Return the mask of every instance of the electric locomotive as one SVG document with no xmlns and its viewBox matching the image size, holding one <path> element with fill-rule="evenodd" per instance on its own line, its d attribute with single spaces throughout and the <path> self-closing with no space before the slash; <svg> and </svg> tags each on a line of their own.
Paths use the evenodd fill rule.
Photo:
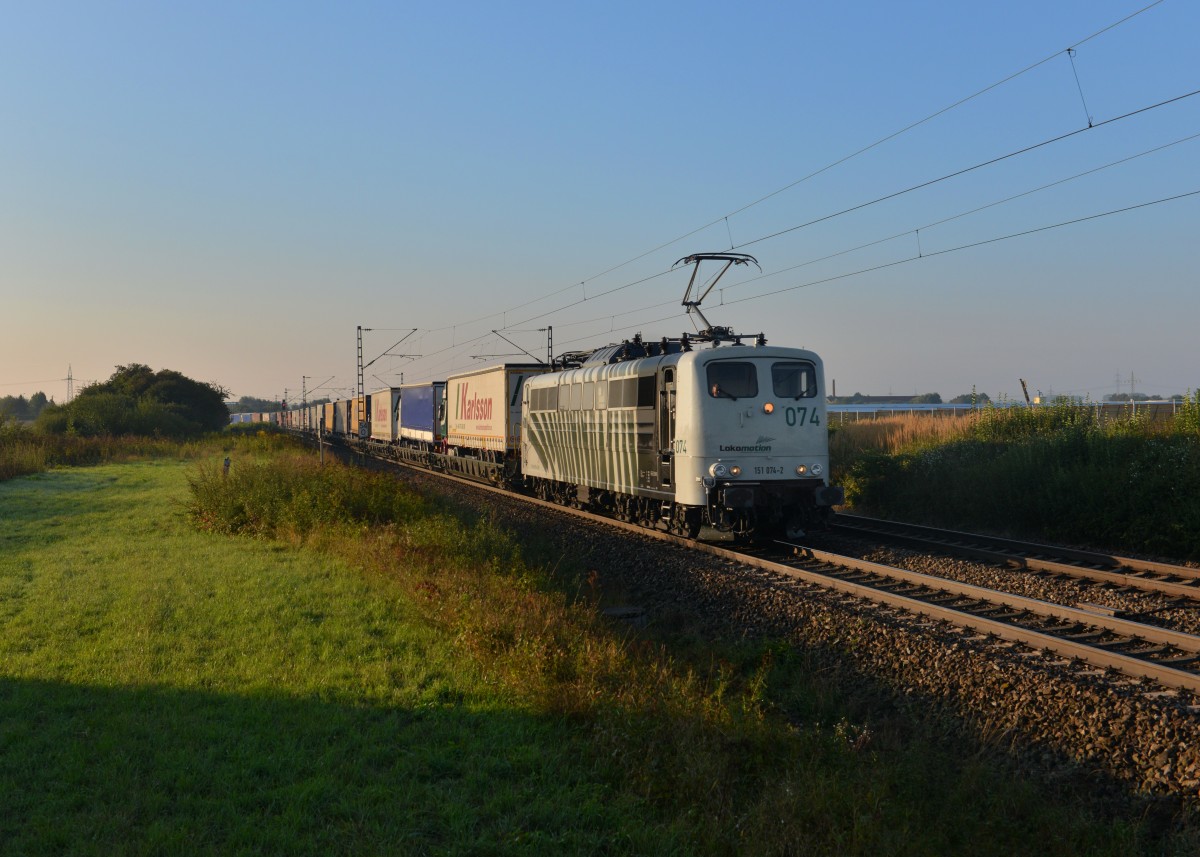
<svg viewBox="0 0 1200 857">
<path fill-rule="evenodd" d="M 843 498 L 841 490 L 828 484 L 828 448 L 821 358 L 811 351 L 768 346 L 760 334 L 750 346 L 731 334 L 731 343 L 698 350 L 695 337 L 646 344 L 638 339 L 595 352 L 575 368 L 528 378 L 523 395 L 521 464 L 526 483 L 538 497 L 572 505 L 597 507 L 620 518 L 652 526 L 660 523 L 676 534 L 694 538 L 704 524 L 743 539 L 772 534 L 794 536 L 823 519 Z"/>
<path fill-rule="evenodd" d="M 688 256 L 675 264 L 695 265 L 682 304 L 705 324 L 696 335 L 645 343 L 640 338 L 596 351 L 566 370 L 528 378 L 522 397 L 521 469 L 527 485 L 541 498 L 578 506 L 591 506 L 648 526 L 662 525 L 675 534 L 694 538 L 705 525 L 744 539 L 770 535 L 795 536 L 827 517 L 833 506 L 844 502 L 843 490 L 828 483 L 829 462 L 823 365 L 812 351 L 768 346 L 764 335 L 744 336 L 710 324 L 700 310 L 701 303 L 731 266 L 758 262 L 746 254 L 713 253 Z M 695 285 L 702 261 L 726 263 L 701 292 Z"/>
</svg>

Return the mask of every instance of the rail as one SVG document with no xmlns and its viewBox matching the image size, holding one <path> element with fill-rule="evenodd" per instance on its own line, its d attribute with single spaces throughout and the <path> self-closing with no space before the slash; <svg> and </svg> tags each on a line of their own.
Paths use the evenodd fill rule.
<svg viewBox="0 0 1200 857">
<path fill-rule="evenodd" d="M 856 515 L 838 514 L 830 526 L 836 531 L 864 535 L 926 549 L 933 548 L 969 558 L 1005 563 L 1011 566 L 1071 576 L 1075 578 L 1163 593 L 1174 597 L 1200 600 L 1200 569 L 1190 567 L 1103 553 L 878 519 Z"/>
</svg>

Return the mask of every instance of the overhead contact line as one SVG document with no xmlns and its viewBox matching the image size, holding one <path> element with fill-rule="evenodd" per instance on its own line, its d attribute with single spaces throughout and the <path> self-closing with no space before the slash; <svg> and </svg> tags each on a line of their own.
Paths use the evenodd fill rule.
<svg viewBox="0 0 1200 857">
<path fill-rule="evenodd" d="M 1200 94 L 1200 88 L 1190 92 L 1095 123 L 1089 121 L 1089 125 L 1072 131 L 979 163 L 956 171 L 877 198 L 815 219 L 810 221 L 733 246 L 731 249 L 740 249 L 790 233 L 876 204 L 896 198 L 911 192 L 931 186 L 998 163 L 1072 137 L 1094 128 L 1098 128 L 1118 122 L 1138 115 L 1194 96 Z M 1194 139 L 1197 135 L 1193 135 L 1165 146 L 1155 148 L 1131 157 L 1110 163 L 1102 167 L 1042 186 L 1042 187 L 973 209 L 913 230 L 908 230 L 890 237 L 875 241 L 803 264 L 811 264 L 817 261 L 821 261 L 891 240 L 922 228 L 927 228 L 945 223 L 950 221 L 1020 197 L 1106 168 L 1184 141 Z M 594 295 L 590 298 L 586 297 L 545 312 L 527 317 L 501 328 L 506 329 L 539 320 L 582 304 L 649 281 L 669 273 L 669 269 L 607 290 Z M 906 259 L 899 262 L 889 263 L 829 279 L 841 279 L 845 277 L 869 272 L 894 265 L 912 259 Z M 1076 220 L 1002 237 L 989 240 L 996 241 L 1025 234 L 1081 221 Z M 929 253 L 924 253 L 923 249 L 919 249 L 916 259 L 943 254 L 955 250 L 978 245 L 965 245 L 962 247 Z M 1092 217 L 1099 217 L 1131 209 L 1122 209 Z M 830 280 L 822 280 L 805 285 L 811 285 Z M 750 282 L 766 277 L 757 277 L 746 282 Z M 773 276 L 780 272 L 776 272 L 765 276 Z M 742 301 L 733 301 L 729 303 L 737 303 Z M 1093 218 L 1081 218 L 1084 220 Z"/>
<path fill-rule="evenodd" d="M 729 301 L 727 305 L 742 303 L 855 276 L 928 258 L 947 254 L 1067 226 L 1199 195 L 1200 189 L 1172 196 L 1044 226 L 944 249 L 911 256 L 878 265 L 769 292 Z"/>
<path fill-rule="evenodd" d="M 913 228 L 787 267 L 743 280 L 726 287 L 726 290 L 737 288 L 795 270 L 885 243 L 963 218 L 994 207 L 1070 182 L 1195 139 L 1200 138 L 1200 132 L 1176 140 L 1043 185 Z"/>
<path fill-rule="evenodd" d="M 455 326 L 474 324 L 501 316 L 501 329 L 509 329 L 516 325 L 528 323 L 529 319 L 509 325 L 505 316 L 510 312 L 524 308 L 577 288 L 684 240 L 733 217 L 915 129 L 1014 80 L 1120 26 L 1161 4 L 1165 0 L 1156 0 L 1078 40 L 962 98 L 878 139 L 873 142 L 767 194 L 689 231 L 592 275 L 521 304 L 475 318 Z M 642 283 L 644 279 L 628 283 L 591 297 L 593 299 Z M 538 319 L 577 305 L 589 299 L 584 299 L 533 317 Z M 449 327 L 433 329 L 441 332 Z"/>
<path fill-rule="evenodd" d="M 1088 125 L 1075 130 L 991 159 L 874 199 L 743 243 L 731 249 L 740 249 L 863 209 L 983 168 L 1064 140 L 1093 129 L 1102 127 L 1179 101 L 1200 94 L 1200 88 L 1187 93 L 1093 124 L 1090 120 Z"/>
</svg>

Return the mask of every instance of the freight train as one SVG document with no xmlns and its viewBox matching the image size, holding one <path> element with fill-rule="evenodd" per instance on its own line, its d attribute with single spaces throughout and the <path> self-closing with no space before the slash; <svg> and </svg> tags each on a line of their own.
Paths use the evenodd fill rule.
<svg viewBox="0 0 1200 857">
<path fill-rule="evenodd" d="M 820 357 L 809 350 L 769 346 L 762 334 L 744 337 L 711 325 L 696 335 L 650 342 L 638 337 L 585 354 L 570 354 L 552 363 L 510 363 L 454 374 L 441 381 L 383 389 L 355 399 L 256 416 L 294 432 L 338 443 L 376 456 L 454 473 L 695 539 L 705 526 L 739 540 L 776 536 L 793 537 L 822 522 L 843 499 L 842 488 L 830 485 L 824 373 Z"/>
</svg>

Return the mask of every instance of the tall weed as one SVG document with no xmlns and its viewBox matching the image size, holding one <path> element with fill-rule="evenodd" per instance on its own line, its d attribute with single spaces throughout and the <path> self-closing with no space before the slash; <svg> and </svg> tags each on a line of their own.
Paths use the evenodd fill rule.
<svg viewBox="0 0 1200 857">
<path fill-rule="evenodd" d="M 420 516 L 425 502 L 416 494 L 396 490 L 394 479 L 341 464 L 335 460 L 320 466 L 310 455 L 294 452 L 274 455 L 262 461 L 242 457 L 227 473 L 223 463 L 201 464 L 189 479 L 191 490 L 187 511 L 200 527 L 214 532 L 305 539 L 326 528 L 356 525 L 391 524 Z M 254 449 L 273 443 L 268 433 L 244 439 L 243 447 Z"/>
<path fill-rule="evenodd" d="M 187 460 L 210 454 L 214 444 L 220 442 L 218 434 L 208 439 L 183 442 L 164 438 L 108 435 L 85 437 L 79 435 L 45 434 L 15 422 L 0 420 L 0 481 L 41 472 L 53 467 L 84 466 L 157 457 L 173 457 Z"/>
<path fill-rule="evenodd" d="M 1173 426 L 1175 433 L 1182 435 L 1200 436 L 1200 389 L 1194 392 L 1189 390 L 1180 403 L 1179 408 L 1174 417 Z"/>
<path fill-rule="evenodd" d="M 849 503 L 863 512 L 945 526 L 980 529 L 1014 535 L 1092 544 L 1114 550 L 1155 552 L 1186 558 L 1200 558 L 1200 498 L 1194 486 L 1200 483 L 1200 398 L 1188 397 L 1172 422 L 1154 423 L 1144 411 L 1099 421 L 1095 408 L 1065 402 L 1038 408 L 985 407 L 959 423 L 963 430 L 958 436 L 936 429 L 898 431 L 842 426 L 833 454 L 842 449 L 846 457 L 834 460 L 836 477 L 846 486 Z"/>
</svg>

